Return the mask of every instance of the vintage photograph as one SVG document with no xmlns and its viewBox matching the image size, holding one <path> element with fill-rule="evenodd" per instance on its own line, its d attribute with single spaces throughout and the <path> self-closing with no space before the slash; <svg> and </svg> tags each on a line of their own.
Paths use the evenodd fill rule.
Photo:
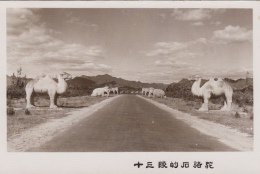
<svg viewBox="0 0 260 174">
<path fill-rule="evenodd" d="M 253 29 L 253 8 L 248 8 L 6 8 L 6 61 L 7 67 L 6 78 L 7 152 L 250 152 L 254 151 L 254 128 Z M 153 166 L 145 161 L 143 168 Z M 136 168 L 141 164 L 136 160 Z"/>
</svg>

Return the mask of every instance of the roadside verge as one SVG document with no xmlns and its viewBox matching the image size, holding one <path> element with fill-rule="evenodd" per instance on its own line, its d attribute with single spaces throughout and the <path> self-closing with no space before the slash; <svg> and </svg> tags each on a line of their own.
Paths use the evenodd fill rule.
<svg viewBox="0 0 260 174">
<path fill-rule="evenodd" d="M 200 119 L 187 113 L 184 113 L 176 109 L 171 108 L 165 105 L 166 104 L 159 103 L 150 99 L 148 99 L 138 95 L 138 97 L 139 97 L 153 104 L 158 107 L 171 113 L 174 117 L 183 121 L 192 127 L 207 135 L 217 138 L 219 141 L 231 147 L 240 151 L 253 151 L 254 140 L 252 135 L 251 135 L 244 133 L 239 132 L 236 130 L 223 125 L 211 122 L 206 120 Z"/>
<path fill-rule="evenodd" d="M 10 152 L 23 152 L 28 150 L 28 149 L 37 147 L 46 142 L 49 141 L 55 136 L 59 134 L 71 126 L 85 118 L 89 117 L 92 114 L 113 100 L 119 97 L 120 97 L 120 95 L 102 101 L 99 103 L 90 106 L 85 108 L 74 111 L 68 113 L 68 116 L 58 119 L 52 119 L 49 121 L 24 131 L 23 133 L 18 136 L 10 137 L 10 139 L 8 139 L 7 146 L 7 151 Z"/>
</svg>

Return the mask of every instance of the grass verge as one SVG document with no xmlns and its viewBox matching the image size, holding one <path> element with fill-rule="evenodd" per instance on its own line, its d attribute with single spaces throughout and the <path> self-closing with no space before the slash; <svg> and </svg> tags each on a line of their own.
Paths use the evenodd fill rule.
<svg viewBox="0 0 260 174">
<path fill-rule="evenodd" d="M 189 101 L 178 98 L 173 98 L 169 97 L 165 99 L 157 98 L 149 98 L 160 103 L 162 103 L 174 109 L 176 109 L 183 112 L 188 113 L 193 116 L 195 116 L 201 119 L 205 119 L 216 123 L 222 124 L 229 127 L 237 130 L 241 132 L 251 134 L 249 135 L 254 135 L 253 123 L 253 119 L 250 119 L 250 114 L 241 114 L 239 117 L 235 114 L 240 113 L 246 111 L 244 110 L 251 111 L 252 113 L 253 107 L 247 106 L 247 109 L 239 107 L 235 104 L 233 104 L 233 110 L 232 112 L 228 112 L 216 111 L 218 110 L 223 106 L 219 104 L 214 104 L 210 103 L 209 106 L 210 111 L 208 112 L 201 112 L 197 111 L 201 106 L 202 102 Z M 147 95 L 146 98 L 148 98 Z"/>
<path fill-rule="evenodd" d="M 87 107 L 100 102 L 108 98 L 104 97 L 98 97 L 82 96 L 80 97 L 58 98 L 58 103 L 59 109 L 50 109 L 46 108 L 44 109 L 41 107 L 49 107 L 49 102 L 50 102 L 48 98 L 35 98 L 35 103 L 36 109 L 29 109 L 30 114 L 28 114 L 28 110 L 25 109 L 26 105 L 25 100 L 23 99 L 10 100 L 9 105 L 13 107 L 15 109 L 15 113 L 12 115 L 8 115 L 7 118 L 7 138 L 21 134 L 23 131 L 36 126 L 40 124 L 44 123 L 52 119 L 60 119 L 67 116 L 69 112 L 76 110 L 79 108 Z"/>
</svg>

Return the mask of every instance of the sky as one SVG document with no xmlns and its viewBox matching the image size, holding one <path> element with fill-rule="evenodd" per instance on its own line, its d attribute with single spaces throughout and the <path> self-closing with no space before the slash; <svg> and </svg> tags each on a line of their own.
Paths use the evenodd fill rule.
<svg viewBox="0 0 260 174">
<path fill-rule="evenodd" d="M 253 36 L 252 9 L 187 9 L 183 8 L 141 9 L 127 9 L 117 8 L 93 9 L 47 8 L 43 9 L 37 8 L 8 8 L 7 13 L 7 74 L 12 75 L 17 69 L 22 68 L 22 74 L 33 78 L 39 75 L 46 74 L 53 76 L 66 71 L 74 76 L 86 75 L 91 76 L 106 74 L 130 80 L 152 83 L 163 83 L 168 84 L 193 75 L 198 75 L 204 78 L 217 77 L 237 79 L 246 77 L 246 71 L 253 77 L 253 47 L 252 42 Z"/>
</svg>

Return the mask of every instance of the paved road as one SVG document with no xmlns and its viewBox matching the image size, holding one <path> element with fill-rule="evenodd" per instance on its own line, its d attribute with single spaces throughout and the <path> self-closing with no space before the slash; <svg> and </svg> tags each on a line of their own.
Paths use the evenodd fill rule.
<svg viewBox="0 0 260 174">
<path fill-rule="evenodd" d="M 235 151 L 235 150 L 223 144 L 214 138 L 201 133 L 180 120 L 176 119 L 168 112 L 161 109 L 139 97 L 132 95 L 124 95 L 115 99 L 105 106 L 84 120 L 76 124 L 52 140 L 44 144 L 38 148 L 32 149 L 29 151 L 50 152 L 152 152 L 169 151 L 173 152 L 177 151 L 181 151 L 185 152 L 190 151 Z"/>
</svg>

